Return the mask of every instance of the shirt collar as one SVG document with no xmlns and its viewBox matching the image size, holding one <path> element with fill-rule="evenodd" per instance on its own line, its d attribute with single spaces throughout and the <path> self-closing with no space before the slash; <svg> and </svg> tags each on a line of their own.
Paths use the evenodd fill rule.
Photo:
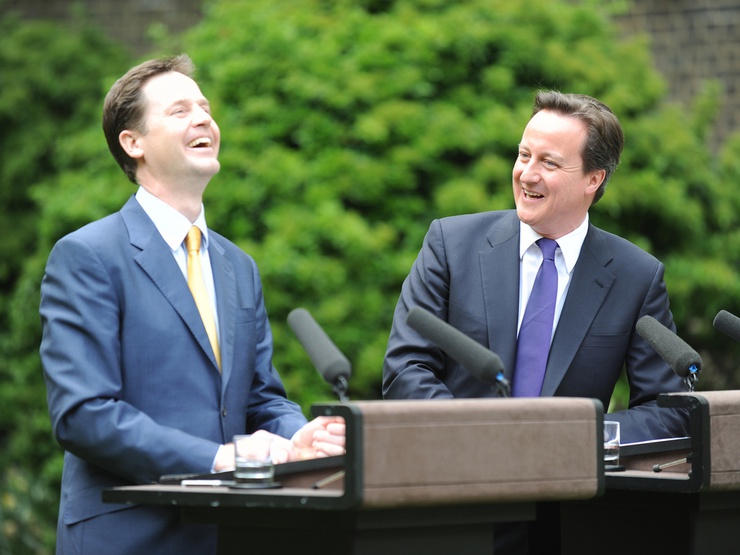
<svg viewBox="0 0 740 555">
<path fill-rule="evenodd" d="M 556 239 L 566 265 L 567 273 L 571 273 L 577 261 L 588 230 L 589 220 L 588 212 L 583 222 L 573 231 L 568 234 Z M 520 260 L 523 258 L 524 254 L 536 241 L 542 237 L 527 224 L 520 221 Z"/>
<path fill-rule="evenodd" d="M 140 186 L 136 194 L 136 199 L 154 224 L 165 241 L 173 251 L 177 250 L 182 244 L 190 228 L 194 225 L 200 229 L 202 234 L 202 248 L 207 250 L 208 242 L 208 234 L 203 205 L 197 219 L 192 223 L 182 214 L 172 207 Z"/>
</svg>

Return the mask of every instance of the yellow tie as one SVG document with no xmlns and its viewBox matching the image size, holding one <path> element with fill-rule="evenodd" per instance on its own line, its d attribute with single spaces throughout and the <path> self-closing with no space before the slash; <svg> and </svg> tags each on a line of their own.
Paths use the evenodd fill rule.
<svg viewBox="0 0 740 555">
<path fill-rule="evenodd" d="M 221 367 L 221 358 L 214 316 L 212 311 L 208 294 L 205 285 L 200 260 L 201 233 L 198 227 L 193 226 L 188 233 L 185 242 L 188 255 L 188 284 L 193 296 L 202 319 L 217 361 L 220 370 Z"/>
</svg>

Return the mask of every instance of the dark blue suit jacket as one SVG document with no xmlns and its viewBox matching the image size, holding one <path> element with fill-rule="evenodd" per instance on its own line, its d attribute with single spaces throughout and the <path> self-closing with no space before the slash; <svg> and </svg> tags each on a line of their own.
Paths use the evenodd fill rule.
<svg viewBox="0 0 740 555">
<path fill-rule="evenodd" d="M 179 526 L 176 511 L 135 508 L 101 502 L 101 490 L 112 486 L 151 483 L 166 474 L 209 472 L 219 445 L 230 441 L 234 435 L 264 429 L 290 438 L 306 421 L 299 407 L 286 399 L 283 385 L 272 364 L 272 339 L 257 268 L 252 258 L 224 238 L 211 231 L 209 249 L 217 297 L 223 372 L 219 373 L 202 321 L 186 282 L 167 244 L 136 200 L 132 197 L 120 212 L 88 225 L 60 240 L 50 254 L 41 288 L 42 343 L 40 349 L 47 386 L 48 403 L 54 434 L 65 451 L 57 551 L 64 553 L 214 553 L 214 531 Z M 118 529 L 127 530 L 121 537 L 95 546 L 92 538 L 113 538 Z"/>
<path fill-rule="evenodd" d="M 597 398 L 606 408 L 624 367 L 630 383 L 630 409 L 609 416 L 622 423 L 622 442 L 687 435 L 687 421 L 684 412 L 656 408 L 655 399 L 660 392 L 687 391 L 687 386 L 635 331 L 636 321 L 646 313 L 675 331 L 664 280 L 664 267 L 657 259 L 627 241 L 590 225 L 573 275 L 552 344 L 541 396 L 571 396 Z M 514 210 L 451 217 L 432 222 L 420 252 L 402 288 L 394 318 L 383 370 L 383 394 L 386 399 L 487 397 L 494 394 L 492 390 L 405 323 L 410 307 L 421 306 L 500 355 L 509 379 L 515 364 L 519 297 L 519 221 Z"/>
</svg>

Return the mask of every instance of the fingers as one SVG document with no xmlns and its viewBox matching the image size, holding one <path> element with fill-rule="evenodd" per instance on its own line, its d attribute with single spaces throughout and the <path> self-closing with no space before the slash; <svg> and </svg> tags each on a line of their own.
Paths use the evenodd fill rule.
<svg viewBox="0 0 740 555">
<path fill-rule="evenodd" d="M 313 434 L 313 444 L 320 443 L 329 443 L 343 447 L 344 447 L 346 442 L 345 427 L 343 424 L 334 424 L 329 428 L 316 430 Z"/>
<path fill-rule="evenodd" d="M 317 458 L 320 457 L 337 456 L 345 454 L 345 448 L 343 444 L 341 445 L 335 443 L 329 442 L 322 442 L 318 441 L 314 443 L 313 447 Z"/>
<path fill-rule="evenodd" d="M 295 434 L 292 440 L 293 449 L 290 456 L 290 460 L 301 460 L 340 455 L 345 452 L 345 440 L 346 426 L 342 417 L 332 417 L 320 416 L 309 422 Z"/>
<path fill-rule="evenodd" d="M 334 456 L 345 454 L 346 438 L 346 427 L 342 418 L 338 421 L 333 421 L 325 423 L 325 427 L 314 431 L 312 438 L 313 440 L 311 445 L 315 452 L 317 457 Z"/>
<path fill-rule="evenodd" d="M 293 450 L 293 445 L 291 441 L 276 435 L 271 447 L 271 458 L 274 464 L 282 464 L 292 460 Z"/>
<path fill-rule="evenodd" d="M 343 437 L 346 435 L 346 426 L 343 420 L 341 422 L 335 423 L 331 423 L 327 425 L 326 430 L 330 433 L 334 435 L 339 435 Z"/>
<path fill-rule="evenodd" d="M 325 428 L 334 424 L 344 424 L 344 418 L 340 416 L 318 416 L 309 422 L 306 426 Z"/>
</svg>

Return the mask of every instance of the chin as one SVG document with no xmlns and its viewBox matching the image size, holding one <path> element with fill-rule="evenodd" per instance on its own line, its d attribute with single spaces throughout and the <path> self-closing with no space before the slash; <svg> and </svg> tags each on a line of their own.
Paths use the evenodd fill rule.
<svg viewBox="0 0 740 555">
<path fill-rule="evenodd" d="M 216 175 L 220 170 L 220 163 L 214 160 L 212 163 L 206 164 L 202 164 L 200 168 L 202 174 L 212 176 Z"/>
<path fill-rule="evenodd" d="M 518 217 L 522 222 L 532 226 L 534 221 L 531 211 L 518 205 L 517 205 L 516 209 Z"/>
</svg>

